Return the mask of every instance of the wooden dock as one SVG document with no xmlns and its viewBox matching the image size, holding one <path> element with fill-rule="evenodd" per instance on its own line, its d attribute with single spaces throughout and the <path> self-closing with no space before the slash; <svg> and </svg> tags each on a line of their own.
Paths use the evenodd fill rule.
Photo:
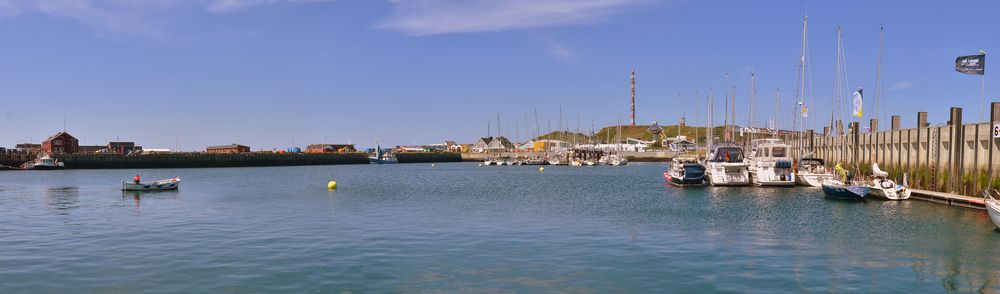
<svg viewBox="0 0 1000 294">
<path fill-rule="evenodd" d="M 945 204 L 951 206 L 955 206 L 976 209 L 985 210 L 984 198 L 966 196 L 949 193 L 931 191 L 915 189 L 911 189 L 912 192 L 911 197 L 921 200 Z"/>
</svg>

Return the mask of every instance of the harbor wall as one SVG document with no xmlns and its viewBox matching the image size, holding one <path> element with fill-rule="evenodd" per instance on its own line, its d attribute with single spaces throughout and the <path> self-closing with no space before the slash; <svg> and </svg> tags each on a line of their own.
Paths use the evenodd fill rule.
<svg viewBox="0 0 1000 294">
<path fill-rule="evenodd" d="M 177 154 L 164 154 L 131 156 L 112 154 L 68 154 L 54 155 L 53 157 L 65 163 L 66 169 L 104 169 L 127 168 L 186 168 L 231 167 L 276 166 L 313 165 L 369 164 L 367 153 L 299 153 L 291 154 L 263 153 L 229 154 L 181 153 Z"/>
<path fill-rule="evenodd" d="M 403 153 L 397 153 L 395 154 L 400 163 L 421 163 L 444 162 L 461 162 L 463 159 L 461 153 L 451 152 L 407 152 Z"/>
<path fill-rule="evenodd" d="M 989 122 L 963 123 L 963 109 L 956 107 L 951 108 L 948 122 L 935 125 L 927 123 L 927 112 L 917 112 L 917 126 L 904 129 L 900 124 L 901 116 L 893 116 L 890 127 L 885 130 L 864 134 L 858 133 L 860 126 L 855 122 L 850 133 L 840 136 L 808 136 L 801 140 L 788 140 L 796 145 L 801 143 L 805 150 L 815 152 L 814 156 L 826 160 L 829 164 L 858 162 L 863 173 L 870 174 L 872 163 L 878 163 L 881 169 L 890 173 L 891 177 L 901 180 L 903 173 L 908 173 L 908 182 L 913 188 L 973 196 L 980 196 L 980 192 L 986 188 L 993 176 L 993 189 L 1000 189 L 1000 178 L 997 173 L 1000 150 L 1000 140 L 992 137 L 992 126 L 1000 122 L 1000 102 L 992 102 L 986 118 Z M 868 126 L 877 129 L 879 121 L 871 120 Z"/>
</svg>

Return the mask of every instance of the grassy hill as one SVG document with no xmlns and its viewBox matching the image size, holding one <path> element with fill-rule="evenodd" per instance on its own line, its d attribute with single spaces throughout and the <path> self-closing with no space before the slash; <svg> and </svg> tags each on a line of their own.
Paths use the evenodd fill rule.
<svg viewBox="0 0 1000 294">
<path fill-rule="evenodd" d="M 607 142 L 609 137 L 612 143 L 618 137 L 618 126 L 609 126 L 603 128 L 595 134 L 592 138 L 584 134 L 578 133 L 557 131 L 542 136 L 535 139 L 553 139 L 571 141 L 575 139 L 579 142 L 587 141 L 591 139 L 598 142 Z M 635 138 L 645 140 L 652 140 L 652 135 L 646 130 L 651 126 L 647 125 L 640 125 L 634 126 L 622 125 L 620 137 L 623 140 L 627 138 Z M 700 127 L 686 126 L 680 129 L 680 134 L 686 136 L 691 140 L 697 136 L 699 142 L 704 142 L 706 137 L 706 127 Z M 668 126 L 660 126 L 662 130 L 661 137 L 672 137 L 677 136 L 678 130 L 677 124 Z M 717 137 L 721 137 L 724 128 L 720 126 L 714 128 L 714 133 Z"/>
</svg>

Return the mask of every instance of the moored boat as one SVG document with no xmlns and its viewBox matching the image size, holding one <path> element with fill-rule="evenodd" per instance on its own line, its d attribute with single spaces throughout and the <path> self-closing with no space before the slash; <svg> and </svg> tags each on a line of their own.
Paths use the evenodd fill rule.
<svg viewBox="0 0 1000 294">
<path fill-rule="evenodd" d="M 40 170 L 59 170 L 65 168 L 65 164 L 62 162 L 46 154 L 39 157 L 34 160 L 24 164 L 23 167 L 25 169 Z"/>
<path fill-rule="evenodd" d="M 904 175 L 904 185 L 898 185 L 892 180 L 888 178 L 888 173 L 880 169 L 877 163 L 872 164 L 873 178 L 869 195 L 890 200 L 904 200 L 909 198 L 911 193 L 906 184 L 906 176 Z"/>
<path fill-rule="evenodd" d="M 829 198 L 847 200 L 856 200 L 863 201 L 865 196 L 869 193 L 871 187 L 864 185 L 848 185 L 838 180 L 829 180 L 822 183 L 822 188 L 825 196 Z"/>
<path fill-rule="evenodd" d="M 696 158 L 690 157 L 682 157 L 678 156 L 673 159 L 669 169 L 664 172 L 663 176 L 670 184 L 681 187 L 686 186 L 703 186 L 706 184 L 705 179 L 705 167 L 697 162 Z"/>
<path fill-rule="evenodd" d="M 790 187 L 795 185 L 795 174 L 793 169 L 792 158 L 790 157 L 791 149 L 790 145 L 775 141 L 760 144 L 753 149 L 752 157 L 748 161 L 748 167 L 751 177 L 752 183 L 757 186 L 781 186 Z"/>
<path fill-rule="evenodd" d="M 824 160 L 817 158 L 812 158 L 806 157 L 799 160 L 795 179 L 797 184 L 801 186 L 821 187 L 822 183 L 828 180 L 835 179 L 835 175 L 824 165 Z"/>
<path fill-rule="evenodd" d="M 133 182 L 123 181 L 122 186 L 122 191 L 152 191 L 175 190 L 179 188 L 180 180 L 179 176 L 174 178 L 168 179 L 153 182 L 149 183 L 140 183 Z"/>
<path fill-rule="evenodd" d="M 729 144 L 720 144 L 714 148 L 705 162 L 706 176 L 709 183 L 714 186 L 747 186 L 750 184 L 749 177 L 748 166 L 744 161 L 743 149 L 737 145 Z"/>
<path fill-rule="evenodd" d="M 1000 230 L 1000 200 L 996 199 L 1000 197 L 1000 191 L 996 190 L 988 190 L 984 192 L 984 204 L 992 222 Z"/>
</svg>

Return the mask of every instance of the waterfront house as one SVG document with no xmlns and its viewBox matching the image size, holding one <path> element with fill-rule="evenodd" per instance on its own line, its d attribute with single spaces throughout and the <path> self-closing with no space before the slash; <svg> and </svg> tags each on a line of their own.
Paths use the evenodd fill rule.
<svg viewBox="0 0 1000 294">
<path fill-rule="evenodd" d="M 480 138 L 473 144 L 471 148 L 471 152 L 478 153 L 493 152 L 502 151 L 506 151 L 513 148 L 513 144 L 506 138 L 501 136 L 499 137 L 490 137 Z"/>
<path fill-rule="evenodd" d="M 506 137 L 501 136 L 497 137 L 494 137 L 492 141 L 488 144 L 487 151 L 506 151 L 514 148 L 514 146 Z"/>
<path fill-rule="evenodd" d="M 42 151 L 51 154 L 72 154 L 77 152 L 79 145 L 78 140 L 67 132 L 63 131 L 56 134 L 48 138 L 42 142 L 41 147 Z"/>
<path fill-rule="evenodd" d="M 488 147 L 490 142 L 492 141 L 492 137 L 482 137 L 484 138 L 480 138 L 471 146 L 470 151 L 474 153 L 485 153 Z"/>
<path fill-rule="evenodd" d="M 459 143 L 458 145 L 455 141 L 445 141 L 445 144 L 448 152 L 463 152 L 462 147 Z"/>
<path fill-rule="evenodd" d="M 306 149 L 306 153 L 338 153 L 357 152 L 356 147 L 352 144 L 309 144 Z"/>
<path fill-rule="evenodd" d="M 250 148 L 251 147 L 237 144 L 229 144 L 231 145 L 214 146 L 210 146 L 206 148 L 206 153 L 221 154 L 229 154 L 246 153 L 250 153 Z"/>
</svg>

